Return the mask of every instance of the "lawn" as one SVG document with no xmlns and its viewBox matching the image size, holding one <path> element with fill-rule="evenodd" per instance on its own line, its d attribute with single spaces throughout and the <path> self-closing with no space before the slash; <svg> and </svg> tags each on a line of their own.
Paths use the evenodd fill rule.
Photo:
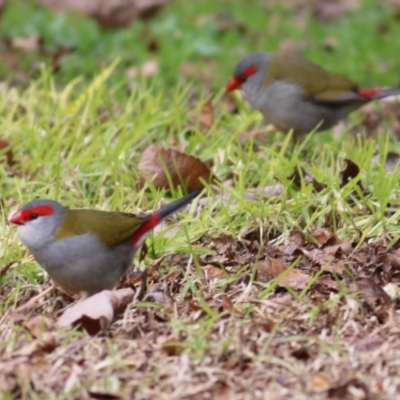
<svg viewBox="0 0 400 400">
<path fill-rule="evenodd" d="M 364 0 L 351 2 L 303 1 L 171 1 L 147 19 L 135 19 L 130 26 L 102 29 L 94 19 L 72 11 L 55 14 L 38 2 L 18 0 L 8 2 L 1 15 L 0 38 L 0 99 L 2 148 L 0 152 L 1 215 L 0 258 L 0 397 L 7 399 L 210 399 L 393 399 L 400 390 L 399 287 L 399 169 L 400 103 L 388 101 L 367 105 L 330 131 L 310 134 L 301 143 L 293 143 L 291 136 L 272 131 L 239 94 L 224 95 L 224 88 L 240 58 L 252 52 L 293 48 L 329 70 L 348 76 L 362 86 L 400 86 L 400 55 L 396 41 L 400 34 L 400 10 L 395 2 Z M 214 180 L 201 182 L 202 194 L 190 206 L 171 219 L 147 239 L 147 253 L 135 258 L 135 270 L 122 279 L 118 288 L 132 288 L 135 299 L 117 310 L 112 320 L 91 336 L 83 327 L 59 327 L 60 313 L 75 300 L 57 289 L 27 313 L 16 309 L 50 286 L 51 281 L 18 239 L 16 229 L 7 223 L 8 216 L 33 198 L 52 198 L 70 207 L 147 213 L 183 195 L 186 189 L 177 183 L 160 185 L 144 176 L 143 165 L 154 164 L 148 155 L 152 144 L 180 157 L 211 173 Z M 189 174 L 178 164 L 184 179 Z"/>
</svg>

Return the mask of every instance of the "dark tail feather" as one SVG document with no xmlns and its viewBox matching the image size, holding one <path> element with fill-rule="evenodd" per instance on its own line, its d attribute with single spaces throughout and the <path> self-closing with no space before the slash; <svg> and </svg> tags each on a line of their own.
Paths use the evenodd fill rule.
<svg viewBox="0 0 400 400">
<path fill-rule="evenodd" d="M 133 235 L 132 240 L 132 245 L 135 250 L 142 244 L 146 237 L 149 232 L 163 220 L 169 216 L 177 212 L 186 206 L 193 199 L 199 195 L 201 191 L 197 191 L 189 194 L 161 208 L 152 214 L 148 215 L 148 216 L 141 226 L 137 229 Z"/>
<path fill-rule="evenodd" d="M 160 217 L 159 221 L 160 221 L 177 212 L 182 209 L 188 204 L 196 197 L 200 194 L 200 191 L 196 191 L 189 194 L 177 200 L 162 207 L 152 215 L 156 215 Z"/>
<path fill-rule="evenodd" d="M 400 88 L 397 88 L 393 89 L 385 89 L 383 90 L 379 93 L 373 96 L 372 95 L 372 99 L 380 99 L 392 96 L 396 96 L 400 95 Z"/>
</svg>

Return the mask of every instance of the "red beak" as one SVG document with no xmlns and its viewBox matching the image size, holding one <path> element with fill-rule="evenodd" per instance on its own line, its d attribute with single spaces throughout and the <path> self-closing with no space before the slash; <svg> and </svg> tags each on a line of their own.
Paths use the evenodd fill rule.
<svg viewBox="0 0 400 400">
<path fill-rule="evenodd" d="M 226 92 L 229 92 L 234 90 L 239 89 L 241 88 L 241 84 L 242 84 L 241 80 L 235 77 L 233 77 L 228 83 L 226 86 Z"/>
<path fill-rule="evenodd" d="M 19 225 L 24 225 L 25 223 L 22 213 L 22 211 L 19 211 L 15 213 L 8 218 L 8 221 L 11 223 Z"/>
</svg>

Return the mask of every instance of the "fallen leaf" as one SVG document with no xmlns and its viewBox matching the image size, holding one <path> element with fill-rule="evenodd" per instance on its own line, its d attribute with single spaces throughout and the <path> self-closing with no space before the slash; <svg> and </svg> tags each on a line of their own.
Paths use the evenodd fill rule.
<svg viewBox="0 0 400 400">
<path fill-rule="evenodd" d="M 51 352 L 55 349 L 57 345 L 57 341 L 56 336 L 54 332 L 43 332 L 40 337 L 25 345 L 21 348 L 13 352 L 13 357 L 22 356 L 30 356 L 42 352 Z"/>
<path fill-rule="evenodd" d="M 168 3 L 168 0 L 136 0 L 135 4 L 136 14 L 137 18 L 142 19 L 148 19 L 153 17 L 159 13 Z"/>
<path fill-rule="evenodd" d="M 300 360 L 306 361 L 306 360 L 310 359 L 311 356 L 309 350 L 305 347 L 301 347 L 297 349 L 292 351 L 291 354 L 294 357 Z"/>
<path fill-rule="evenodd" d="M 203 266 L 202 269 L 207 280 L 217 280 L 225 278 L 227 274 L 220 268 L 214 266 L 210 264 L 210 265 Z"/>
<path fill-rule="evenodd" d="M 383 288 L 383 289 L 388 295 L 392 300 L 394 300 L 399 297 L 400 291 L 398 286 L 394 283 L 387 283 Z"/>
<path fill-rule="evenodd" d="M 325 246 L 323 251 L 327 254 L 336 255 L 334 256 L 338 257 L 342 254 L 345 255 L 349 255 L 353 252 L 353 247 L 352 243 L 346 242 L 338 244 Z"/>
<path fill-rule="evenodd" d="M 67 309 L 59 318 L 57 322 L 58 326 L 70 329 L 78 324 L 85 329 L 90 335 L 96 335 L 99 331 L 104 330 L 111 324 L 116 310 L 124 309 L 133 300 L 134 292 L 131 288 L 126 288 L 113 291 L 105 290 L 75 304 Z"/>
<path fill-rule="evenodd" d="M 320 192 L 327 187 L 326 186 L 326 185 L 316 180 L 312 174 L 301 167 L 296 167 L 294 171 L 288 178 L 288 179 L 292 181 L 294 185 L 298 188 L 302 187 L 304 183 L 307 184 L 311 184 L 313 188 L 316 193 Z"/>
<path fill-rule="evenodd" d="M 228 295 L 223 295 L 222 299 L 222 303 L 223 309 L 231 314 L 242 315 L 242 313 L 234 307 L 234 306 L 231 299 Z"/>
<path fill-rule="evenodd" d="M 77 11 L 85 15 L 89 15 L 94 12 L 96 8 L 100 2 L 99 0 L 36 0 L 37 3 L 45 7 L 49 8 L 53 11 L 58 13 L 66 11 L 71 10 Z"/>
<path fill-rule="evenodd" d="M 200 128 L 204 130 L 208 130 L 209 129 L 214 125 L 215 120 L 214 113 L 214 109 L 210 99 L 208 101 L 203 104 L 200 111 L 200 115 L 198 116 L 198 120 L 200 124 Z"/>
<path fill-rule="evenodd" d="M 13 153 L 11 149 L 9 149 L 10 145 L 11 144 L 7 141 L 3 140 L 0 139 L 0 154 L 4 154 L 6 158 L 7 164 L 10 168 L 11 167 L 15 164 L 14 156 Z"/>
<path fill-rule="evenodd" d="M 167 339 L 169 340 L 164 341 L 161 345 L 162 350 L 169 356 L 176 356 L 182 354 L 182 353 L 185 348 L 184 344 L 181 341 L 172 339 Z"/>
<path fill-rule="evenodd" d="M 388 294 L 377 284 L 370 278 L 359 278 L 356 280 L 356 284 L 358 291 L 360 291 L 365 301 L 370 307 L 374 308 L 378 305 L 381 305 L 387 307 L 391 305 L 392 301 Z"/>
<path fill-rule="evenodd" d="M 388 263 L 393 268 L 397 270 L 399 270 L 400 268 L 400 257 L 394 254 L 388 253 L 380 255 L 376 261 L 376 264 Z"/>
<path fill-rule="evenodd" d="M 236 19 L 234 19 L 233 15 L 229 13 L 225 12 L 219 12 L 215 17 L 215 23 L 217 27 L 217 29 L 221 32 L 232 31 L 236 31 L 241 34 L 243 34 L 247 31 L 247 27 L 243 22 Z"/>
<path fill-rule="evenodd" d="M 337 241 L 337 239 L 331 229 L 327 228 L 317 228 L 312 232 L 312 236 L 315 241 L 320 248 L 322 247 L 326 244 L 333 238 L 335 242 Z M 335 243 L 331 243 L 331 244 L 335 244 Z"/>
<path fill-rule="evenodd" d="M 291 231 L 289 238 L 289 242 L 292 243 L 293 243 L 300 247 L 304 245 L 306 241 L 305 235 L 304 234 L 301 230 L 295 229 Z"/>
<path fill-rule="evenodd" d="M 258 281 L 266 283 L 276 278 L 282 274 L 287 268 L 287 267 L 278 260 L 274 258 L 268 257 L 263 261 L 259 262 L 256 267 L 257 269 L 257 274 L 256 278 Z"/>
<path fill-rule="evenodd" d="M 324 22 L 331 22 L 336 20 L 343 16 L 344 13 L 348 12 L 353 11 L 357 8 L 359 4 L 359 0 L 314 0 L 311 2 L 312 8 L 312 13 L 319 21 Z"/>
<path fill-rule="evenodd" d="M 101 392 L 97 392 L 88 390 L 87 392 L 88 394 L 90 399 L 101 400 L 118 400 L 122 399 L 121 396 L 116 395 L 108 393 Z"/>
<path fill-rule="evenodd" d="M 0 0 L 0 18 L 1 18 L 7 3 L 7 0 Z"/>
<path fill-rule="evenodd" d="M 141 368 L 148 360 L 149 358 L 145 351 L 139 350 L 138 350 L 134 353 L 127 356 L 123 359 L 124 364 L 130 367 L 137 369 Z"/>
<path fill-rule="evenodd" d="M 20 37 L 14 37 L 11 41 L 11 45 L 12 49 L 25 53 L 30 53 L 39 49 L 40 47 L 40 39 L 39 35 L 36 34 L 29 37 L 24 38 Z"/>
<path fill-rule="evenodd" d="M 32 335 L 32 336 L 36 338 L 40 338 L 42 337 L 44 332 L 49 331 L 54 327 L 54 322 L 50 319 L 46 317 L 41 315 L 37 315 L 30 319 L 26 322 L 24 324 L 25 328 L 27 328 Z"/>
<path fill-rule="evenodd" d="M 123 28 L 128 26 L 136 19 L 149 19 L 158 13 L 168 2 L 168 0 L 37 0 L 38 3 L 51 9 L 55 12 L 62 12 L 70 10 L 75 11 L 95 19 L 102 29 L 118 28 Z"/>
<path fill-rule="evenodd" d="M 366 352 L 373 351 L 381 347 L 385 342 L 383 339 L 378 336 L 377 336 L 372 337 L 368 336 L 363 338 L 354 340 L 352 344 L 354 345 L 357 352 Z"/>
<path fill-rule="evenodd" d="M 323 276 L 319 276 L 315 282 L 315 285 L 319 285 L 325 287 L 331 291 L 332 290 L 338 290 L 339 288 L 339 286 L 337 282 L 332 279 L 330 275 L 321 275 Z"/>
<path fill-rule="evenodd" d="M 278 284 L 278 286 L 282 287 L 289 288 L 296 290 L 301 290 L 305 288 L 310 278 L 311 277 L 297 269 L 292 269 L 288 274 L 288 275 L 283 278 Z"/>
<path fill-rule="evenodd" d="M 328 388 L 330 385 L 329 381 L 323 376 L 321 375 L 317 375 L 313 377 L 313 385 L 318 388 Z"/>
<path fill-rule="evenodd" d="M 264 261 L 257 263 L 257 275 L 256 279 L 262 282 L 268 282 L 278 277 L 287 270 L 287 267 L 278 260 L 271 257 L 267 257 Z M 279 281 L 278 286 L 281 287 L 291 288 L 297 290 L 304 289 L 310 277 L 299 270 L 293 268 L 283 279 Z"/>
<path fill-rule="evenodd" d="M 355 399 L 354 393 L 358 393 L 357 398 L 362 399 L 367 399 L 371 396 L 368 395 L 369 391 L 365 383 L 360 380 L 356 378 L 352 378 L 343 384 L 333 387 L 330 387 L 327 392 L 328 398 L 331 399 L 341 400 L 348 399 Z"/>
<path fill-rule="evenodd" d="M 360 173 L 360 169 L 357 164 L 352 161 L 353 160 L 345 159 L 344 161 L 345 165 L 343 170 L 342 170 L 340 174 L 341 176 L 341 187 L 345 186 L 349 181 L 358 177 Z"/>
<path fill-rule="evenodd" d="M 163 188 L 169 190 L 171 186 L 176 187 L 180 185 L 186 187 L 189 192 L 200 190 L 205 186 L 201 180 L 209 182 L 215 179 L 207 165 L 197 158 L 174 150 L 161 148 L 155 145 L 150 145 L 143 153 L 139 165 L 139 169 L 144 175 L 139 181 L 139 186 L 143 187 L 145 183 L 144 177 L 150 178 L 157 189 Z"/>
</svg>

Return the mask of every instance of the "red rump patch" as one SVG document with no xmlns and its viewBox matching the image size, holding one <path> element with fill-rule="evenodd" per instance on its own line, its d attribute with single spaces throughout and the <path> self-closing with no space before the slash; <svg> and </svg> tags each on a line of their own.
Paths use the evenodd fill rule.
<svg viewBox="0 0 400 400">
<path fill-rule="evenodd" d="M 361 96 L 369 98 L 373 98 L 373 97 L 378 95 L 382 93 L 382 89 L 367 89 L 363 90 L 358 90 L 358 92 Z"/>
<path fill-rule="evenodd" d="M 143 223 L 134 234 L 133 237 L 132 242 L 132 246 L 135 246 L 143 237 L 143 236 L 156 226 L 158 225 L 162 218 L 162 216 L 158 214 L 154 214 L 154 215 L 150 217 L 150 219 Z"/>
</svg>

